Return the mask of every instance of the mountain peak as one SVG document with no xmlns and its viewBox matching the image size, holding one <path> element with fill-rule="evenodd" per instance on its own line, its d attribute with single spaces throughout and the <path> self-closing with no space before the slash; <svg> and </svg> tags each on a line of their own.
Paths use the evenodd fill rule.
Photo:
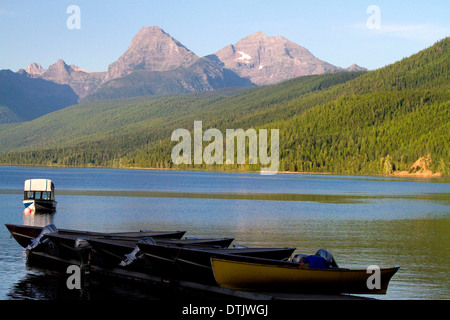
<svg viewBox="0 0 450 320">
<path fill-rule="evenodd" d="M 212 60 L 246 78 L 258 85 L 264 85 L 276 83 L 291 78 L 307 75 L 320 74 L 330 72 L 342 71 L 342 69 L 332 65 L 315 57 L 305 48 L 281 36 L 268 36 L 261 31 L 259 31 L 239 40 L 235 45 L 230 45 L 220 50 L 213 55 L 207 57 Z"/>
<path fill-rule="evenodd" d="M 86 70 L 75 65 L 70 65 L 70 68 L 74 71 L 79 72 L 83 72 L 88 74 L 93 73 L 93 72 Z"/>
<path fill-rule="evenodd" d="M 124 76 L 133 72 L 141 70 L 150 71 L 164 71 L 173 70 L 179 67 L 186 67 L 198 60 L 198 56 L 184 46 L 178 41 L 172 37 L 162 29 L 156 26 L 144 27 L 134 36 L 128 49 L 118 60 L 109 66 L 107 75 L 105 81 Z"/>
<path fill-rule="evenodd" d="M 150 31 L 154 32 L 158 32 L 165 33 L 163 29 L 162 30 L 159 26 L 153 25 L 155 26 L 141 27 L 141 28 L 139 32 L 137 33 Z"/>
<path fill-rule="evenodd" d="M 136 46 L 148 43 L 154 41 L 155 38 L 165 37 L 169 37 L 171 36 L 166 33 L 162 29 L 157 26 L 151 26 L 149 27 L 142 27 L 137 34 L 133 37 L 129 47 L 129 49 L 135 46 Z"/>
<path fill-rule="evenodd" d="M 363 67 L 360 67 L 360 66 L 356 64 L 352 64 L 352 65 L 344 70 L 349 71 L 368 71 L 368 69 Z"/>
<path fill-rule="evenodd" d="M 70 86 L 77 95 L 81 98 L 93 92 L 102 82 L 106 72 L 89 72 L 75 65 L 67 65 L 65 61 L 60 58 L 57 62 L 49 66 L 48 70 L 42 69 L 39 68 L 40 64 L 31 64 L 27 69 L 27 73 L 33 75 L 33 78 L 38 77 L 60 84 L 66 84 Z M 37 74 L 36 72 L 42 72 L 41 74 Z"/>
<path fill-rule="evenodd" d="M 276 41 L 283 42 L 283 43 L 287 42 L 294 43 L 281 36 L 269 36 L 264 33 L 265 32 L 259 31 L 258 31 L 243 38 L 239 40 L 239 42 L 243 42 L 252 40 L 267 41 L 275 42 Z"/>
<path fill-rule="evenodd" d="M 34 62 L 30 64 L 25 70 L 28 74 L 35 75 L 41 75 L 46 72 L 46 68 L 45 70 L 39 63 Z"/>
<path fill-rule="evenodd" d="M 258 31 L 254 33 L 249 35 L 243 39 L 248 38 L 268 38 L 268 36 L 266 34 L 261 31 Z"/>
<path fill-rule="evenodd" d="M 73 71 L 70 66 L 67 65 L 64 60 L 60 59 L 54 64 L 49 66 L 49 67 L 46 73 L 51 74 L 55 74 L 67 76 L 70 75 L 71 71 Z"/>
</svg>

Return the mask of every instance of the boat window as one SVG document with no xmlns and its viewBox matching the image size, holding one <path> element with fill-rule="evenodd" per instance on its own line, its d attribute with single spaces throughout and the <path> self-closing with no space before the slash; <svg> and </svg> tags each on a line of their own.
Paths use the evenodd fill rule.
<svg viewBox="0 0 450 320">
<path fill-rule="evenodd" d="M 29 192 L 25 192 L 27 193 L 26 196 L 27 199 L 34 199 L 35 193 L 34 195 L 34 191 L 27 191 Z"/>
<path fill-rule="evenodd" d="M 42 195 L 42 199 L 45 200 L 50 200 L 50 192 L 43 192 Z"/>
<path fill-rule="evenodd" d="M 41 193 L 43 192 L 39 191 L 36 191 L 35 194 L 35 199 L 41 199 Z"/>
</svg>

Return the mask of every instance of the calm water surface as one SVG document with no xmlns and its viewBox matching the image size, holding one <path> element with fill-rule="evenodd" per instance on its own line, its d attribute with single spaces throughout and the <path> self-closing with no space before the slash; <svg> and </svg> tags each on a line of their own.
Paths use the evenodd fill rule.
<svg viewBox="0 0 450 320">
<path fill-rule="evenodd" d="M 234 237 L 236 243 L 250 246 L 297 247 L 297 252 L 314 253 L 321 247 L 330 250 L 340 266 L 353 268 L 364 268 L 375 263 L 381 267 L 400 266 L 400 270 L 392 279 L 386 295 L 372 297 L 383 299 L 449 299 L 450 189 L 449 180 L 398 178 L 279 174 L 274 176 L 262 176 L 258 174 L 107 169 L 4 167 L 0 167 L 0 222 L 44 226 L 52 222 L 60 228 L 110 232 L 117 231 L 133 231 L 143 229 L 187 230 L 187 236 Z M 11 238 L 6 228 L 0 225 L 0 299 L 56 299 L 61 291 L 61 275 L 27 267 L 24 250 Z M 22 211 L 23 181 L 31 178 L 46 178 L 54 180 L 58 205 L 57 212 L 53 214 L 27 214 Z M 123 284 L 112 287 L 99 284 L 89 293 L 95 298 L 116 297 L 153 299 L 158 297 Z M 79 298 L 65 294 L 64 299 Z"/>
</svg>

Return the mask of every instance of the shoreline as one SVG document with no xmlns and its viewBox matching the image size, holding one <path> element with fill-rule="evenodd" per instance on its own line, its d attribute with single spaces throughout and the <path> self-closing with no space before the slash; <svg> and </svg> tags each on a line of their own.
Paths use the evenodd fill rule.
<svg viewBox="0 0 450 320">
<path fill-rule="evenodd" d="M 83 166 L 45 165 L 12 165 L 0 164 L 0 167 L 31 167 L 64 168 L 84 168 L 107 169 L 121 169 L 144 170 L 167 171 L 183 171 L 190 172 L 188 171 L 205 172 L 220 172 L 243 173 L 259 173 L 259 171 L 231 170 L 215 170 L 176 168 L 164 168 L 142 167 L 114 167 L 92 166 Z M 382 174 L 356 174 L 358 173 L 350 174 L 339 173 L 323 172 L 300 172 L 282 171 L 278 171 L 277 174 L 288 174 L 321 175 L 330 175 L 353 176 L 389 177 L 410 178 L 434 178 L 432 179 L 441 178 L 447 178 L 444 176 L 439 172 L 433 173 L 431 171 L 411 173 L 407 171 L 398 171 L 388 175 Z"/>
</svg>

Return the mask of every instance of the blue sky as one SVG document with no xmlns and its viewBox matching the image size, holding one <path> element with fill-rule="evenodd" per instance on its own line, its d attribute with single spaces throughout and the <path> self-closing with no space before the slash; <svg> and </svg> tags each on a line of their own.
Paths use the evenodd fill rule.
<svg viewBox="0 0 450 320">
<path fill-rule="evenodd" d="M 354 63 L 371 69 L 375 69 L 394 62 L 417 52 L 450 35 L 450 1 L 366 1 L 362 0 L 322 1 L 266 1 L 262 0 L 154 1 L 72 0 L 44 1 L 26 0 L 14 1 L 0 0 L 0 69 L 9 69 L 16 71 L 32 62 L 40 62 L 45 69 L 59 59 L 91 71 L 103 71 L 126 51 L 131 40 L 141 27 L 157 25 L 199 56 L 208 55 L 254 32 L 262 31 L 269 36 L 282 36 L 306 48 L 317 57 L 338 66 L 347 67 Z M 80 9 L 81 29 L 67 29 L 66 22 L 70 15 L 66 12 L 69 5 L 77 5 Z M 370 29 L 366 23 L 375 13 L 366 11 L 371 4 L 379 7 L 379 29 Z"/>
</svg>

